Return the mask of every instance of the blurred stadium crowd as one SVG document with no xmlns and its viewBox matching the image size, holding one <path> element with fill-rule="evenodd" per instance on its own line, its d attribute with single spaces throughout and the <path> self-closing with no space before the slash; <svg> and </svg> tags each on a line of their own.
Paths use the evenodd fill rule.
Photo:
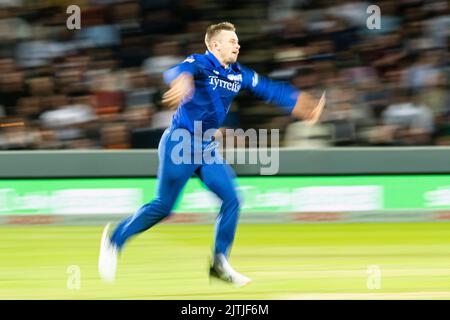
<svg viewBox="0 0 450 320">
<path fill-rule="evenodd" d="M 406 0 L 369 2 L 337 0 L 235 0 L 222 2 L 209 0 L 152 0 L 130 1 L 108 0 L 82 0 L 76 1 L 0 0 L 0 150 L 40 149 L 118 149 L 156 147 L 162 131 L 169 126 L 173 112 L 160 104 L 160 98 L 166 88 L 161 79 L 161 72 L 193 53 L 204 53 L 204 32 L 210 23 L 229 21 L 236 25 L 241 47 L 240 62 L 271 78 L 292 83 L 299 88 L 319 93 L 327 89 L 328 105 L 321 124 L 314 126 L 296 121 L 276 107 L 243 92 L 235 101 L 225 124 L 229 128 L 281 129 L 281 145 L 302 147 L 450 145 L 450 75 L 449 60 L 450 4 L 446 1 L 428 1 Z M 81 7 L 81 30 L 68 30 L 66 7 L 74 4 Z M 367 28 L 367 9 L 373 3 L 381 8 L 381 29 Z"/>
</svg>

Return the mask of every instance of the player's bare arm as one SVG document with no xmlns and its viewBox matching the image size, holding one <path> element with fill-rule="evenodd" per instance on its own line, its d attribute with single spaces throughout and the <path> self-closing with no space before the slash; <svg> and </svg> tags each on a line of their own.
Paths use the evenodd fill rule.
<svg viewBox="0 0 450 320">
<path fill-rule="evenodd" d="M 301 92 L 297 100 L 297 103 L 292 111 L 292 115 L 297 118 L 301 119 L 310 124 L 314 124 L 318 122 L 323 111 L 326 101 L 325 93 L 324 91 L 320 99 L 315 98 L 314 96 L 309 93 L 305 92 Z"/>
<path fill-rule="evenodd" d="M 194 88 L 194 81 L 192 76 L 188 73 L 182 73 L 175 79 L 170 83 L 170 89 L 163 95 L 162 102 L 166 105 L 172 109 L 177 108 L 180 103 L 184 98 L 189 96 L 193 94 Z"/>
</svg>

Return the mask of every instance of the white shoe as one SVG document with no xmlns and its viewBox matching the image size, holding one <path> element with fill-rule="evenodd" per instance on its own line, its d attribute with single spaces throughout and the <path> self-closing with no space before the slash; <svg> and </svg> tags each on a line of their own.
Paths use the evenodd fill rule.
<svg viewBox="0 0 450 320">
<path fill-rule="evenodd" d="M 211 278 L 212 277 L 220 279 L 226 282 L 230 282 L 236 286 L 239 287 L 249 284 L 251 281 L 251 279 L 239 273 L 232 268 L 223 254 L 220 254 L 215 256 L 213 264 L 210 268 L 209 274 Z"/>
<path fill-rule="evenodd" d="M 101 241 L 98 265 L 98 270 L 101 278 L 105 281 L 110 283 L 114 282 L 117 266 L 117 255 L 118 251 L 115 245 L 111 244 L 109 236 L 109 232 L 110 222 L 105 227 L 103 233 Z"/>
</svg>

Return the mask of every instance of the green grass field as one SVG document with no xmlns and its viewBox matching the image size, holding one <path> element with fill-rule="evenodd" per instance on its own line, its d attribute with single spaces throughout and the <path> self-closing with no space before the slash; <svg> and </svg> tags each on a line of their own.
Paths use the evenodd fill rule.
<svg viewBox="0 0 450 320">
<path fill-rule="evenodd" d="M 210 284 L 207 275 L 207 260 L 212 247 L 213 226 L 160 225 L 131 240 L 120 258 L 116 282 L 112 284 L 102 283 L 97 274 L 97 259 L 102 227 L 55 227 L 0 227 L 0 299 L 450 299 L 450 223 L 430 223 L 329 224 L 314 225 L 240 225 L 231 256 L 231 263 L 236 269 L 252 278 L 253 282 L 245 287 L 239 288 L 219 283 Z M 381 289 L 369 289 L 367 284 L 370 276 L 368 269 L 373 264 L 381 270 Z M 80 271 L 80 289 L 71 288 L 74 277 L 69 266 L 78 266 Z"/>
</svg>

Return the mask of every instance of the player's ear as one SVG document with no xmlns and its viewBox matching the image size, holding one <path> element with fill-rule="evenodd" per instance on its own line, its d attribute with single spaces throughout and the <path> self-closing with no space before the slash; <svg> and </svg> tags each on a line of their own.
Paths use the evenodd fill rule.
<svg viewBox="0 0 450 320">
<path fill-rule="evenodd" d="M 219 46 L 219 41 L 217 40 L 212 40 L 212 42 L 211 40 L 212 48 L 217 49 L 219 49 L 220 45 Z"/>
</svg>

